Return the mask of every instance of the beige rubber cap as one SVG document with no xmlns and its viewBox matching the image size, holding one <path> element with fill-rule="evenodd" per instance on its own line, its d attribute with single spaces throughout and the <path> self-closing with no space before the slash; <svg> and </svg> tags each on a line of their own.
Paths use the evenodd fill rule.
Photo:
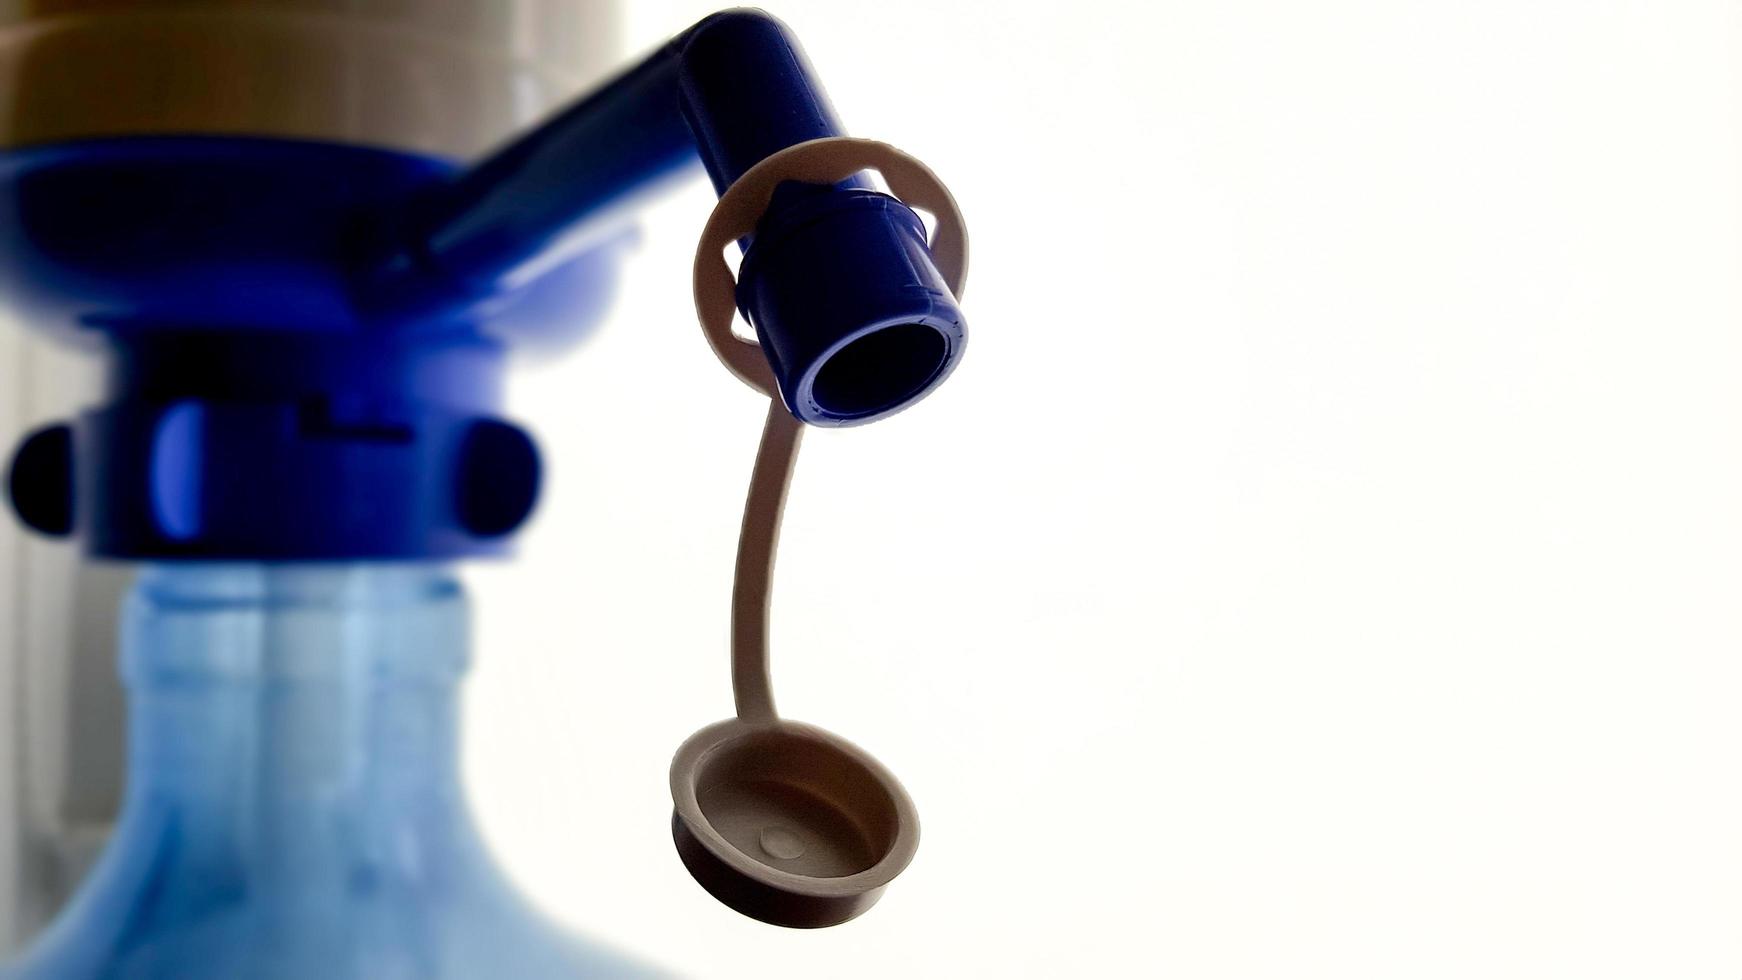
<svg viewBox="0 0 1742 980">
<path fill-rule="evenodd" d="M 877 170 L 901 199 L 934 212 L 938 229 L 931 246 L 952 290 L 960 297 L 966 270 L 966 230 L 951 195 L 923 165 L 886 144 L 835 137 L 789 147 L 760 162 L 723 193 L 698 246 L 694 276 L 696 304 L 703 331 L 718 358 L 741 380 L 770 399 L 740 531 L 732 601 L 732 681 L 738 717 L 706 727 L 681 745 L 670 768 L 674 839 L 685 868 L 712 896 L 743 914 L 776 925 L 804 928 L 831 926 L 852 919 L 876 903 L 886 885 L 910 863 L 917 849 L 920 828 L 913 803 L 894 775 L 857 746 L 819 728 L 778 718 L 768 666 L 769 599 L 781 518 L 804 427 L 782 407 L 759 344 L 732 333 L 734 283 L 721 255 L 727 244 L 751 233 L 777 185 L 784 179 L 826 184 L 866 169 Z"/>
<path fill-rule="evenodd" d="M 918 818 L 911 800 L 893 775 L 858 747 L 818 728 L 787 721 L 756 723 L 733 719 L 708 727 L 690 738 L 678 751 L 671 774 L 675 811 L 672 828 L 679 855 L 692 875 L 711 895 L 739 912 L 776 925 L 805 928 L 837 925 L 858 915 L 877 901 L 886 885 L 909 864 L 918 846 Z"/>
</svg>

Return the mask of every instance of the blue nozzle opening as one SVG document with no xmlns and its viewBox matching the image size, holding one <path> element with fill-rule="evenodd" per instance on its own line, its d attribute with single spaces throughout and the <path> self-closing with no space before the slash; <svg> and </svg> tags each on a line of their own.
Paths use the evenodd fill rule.
<svg viewBox="0 0 1742 980">
<path fill-rule="evenodd" d="M 935 389 L 959 361 L 966 341 L 965 322 L 928 249 L 924 226 L 911 209 L 884 193 L 853 187 L 803 185 L 804 192 L 780 197 L 759 226 L 739 271 L 738 300 L 766 355 L 784 403 L 798 419 L 814 426 L 846 426 L 868 423 L 902 410 Z"/>
<path fill-rule="evenodd" d="M 926 390 L 946 366 L 950 349 L 949 340 L 935 328 L 923 323 L 905 323 L 879 329 L 851 341 L 823 361 L 811 384 L 810 397 L 822 411 L 843 421 L 868 419 L 902 406 Z"/>
</svg>

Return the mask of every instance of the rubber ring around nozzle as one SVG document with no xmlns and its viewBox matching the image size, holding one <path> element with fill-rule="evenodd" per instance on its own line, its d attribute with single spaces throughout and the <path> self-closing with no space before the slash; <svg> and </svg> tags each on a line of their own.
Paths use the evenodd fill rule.
<svg viewBox="0 0 1742 980">
<path fill-rule="evenodd" d="M 968 247 L 964 218 L 945 184 L 920 161 L 884 142 L 848 137 L 827 137 L 793 145 L 766 157 L 740 176 L 720 197 L 701 234 L 694 261 L 693 290 L 698 319 L 712 350 L 725 366 L 746 385 L 778 401 L 780 396 L 772 373 L 758 343 L 737 336 L 731 329 L 736 308 L 736 282 L 723 254 L 729 243 L 754 233 L 779 184 L 788 181 L 829 185 L 869 169 L 881 174 L 894 196 L 904 203 L 931 212 L 937 224 L 928 247 L 938 271 L 959 301 L 964 290 L 968 263 Z"/>
</svg>

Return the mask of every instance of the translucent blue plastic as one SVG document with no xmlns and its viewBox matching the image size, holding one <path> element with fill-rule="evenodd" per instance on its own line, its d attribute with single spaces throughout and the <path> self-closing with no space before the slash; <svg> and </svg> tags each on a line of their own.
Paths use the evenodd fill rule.
<svg viewBox="0 0 1742 980">
<path fill-rule="evenodd" d="M 451 573 L 436 565 L 179 564 L 144 569 L 125 609 L 121 660 L 131 703 L 129 782 L 120 822 L 107 851 L 78 894 L 31 951 L 0 975 L 11 980 L 164 980 L 316 978 L 320 980 L 440 980 L 444 978 L 633 978 L 665 975 L 564 935 L 532 911 L 495 869 L 469 818 L 457 778 L 456 686 L 467 662 L 467 602 Z"/>
</svg>

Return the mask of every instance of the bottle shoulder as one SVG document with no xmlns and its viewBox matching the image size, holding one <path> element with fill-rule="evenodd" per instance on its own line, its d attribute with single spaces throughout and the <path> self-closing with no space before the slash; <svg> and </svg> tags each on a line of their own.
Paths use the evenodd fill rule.
<svg viewBox="0 0 1742 980">
<path fill-rule="evenodd" d="M 495 975 L 527 980 L 584 980 L 588 978 L 652 978 L 664 975 L 593 942 L 566 933 L 532 910 L 500 877 L 475 841 L 426 836 L 397 855 L 358 834 L 357 846 L 280 855 L 280 862 L 245 856 L 202 833 L 196 842 L 171 810 L 151 815 L 130 814 L 89 880 L 24 958 L 0 970 L 2 980 L 214 980 L 247 977 L 257 980 L 458 980 Z"/>
</svg>

